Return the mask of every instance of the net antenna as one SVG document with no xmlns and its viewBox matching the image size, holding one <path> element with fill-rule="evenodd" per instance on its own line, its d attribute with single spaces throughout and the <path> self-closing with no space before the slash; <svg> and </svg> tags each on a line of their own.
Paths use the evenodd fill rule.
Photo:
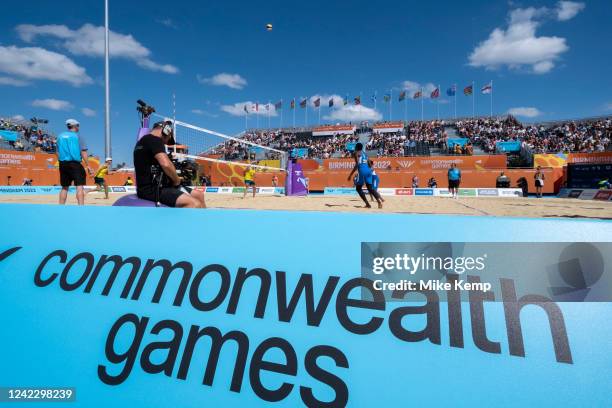
<svg viewBox="0 0 612 408">
<path fill-rule="evenodd" d="M 228 135 L 165 116 L 154 113 L 151 115 L 165 121 L 171 121 L 174 127 L 175 149 L 176 155 L 181 157 L 245 167 L 250 167 L 266 171 L 286 171 L 288 156 L 287 152 L 257 143 L 246 139 L 247 134 L 242 132 L 235 136 Z"/>
</svg>

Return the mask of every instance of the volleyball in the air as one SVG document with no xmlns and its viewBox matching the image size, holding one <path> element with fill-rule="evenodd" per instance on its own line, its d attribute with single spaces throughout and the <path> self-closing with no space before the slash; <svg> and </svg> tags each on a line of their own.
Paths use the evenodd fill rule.
<svg viewBox="0 0 612 408">
<path fill-rule="evenodd" d="M 268 31 L 272 31 L 273 27 L 273 25 L 269 23 L 267 24 L 266 25 L 266 30 Z"/>
</svg>

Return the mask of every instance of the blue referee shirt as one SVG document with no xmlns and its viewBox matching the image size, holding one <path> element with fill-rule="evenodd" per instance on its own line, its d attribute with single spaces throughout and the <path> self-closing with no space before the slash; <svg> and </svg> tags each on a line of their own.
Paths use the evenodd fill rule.
<svg viewBox="0 0 612 408">
<path fill-rule="evenodd" d="M 57 140 L 57 148 L 59 160 L 60 162 L 69 161 L 74 161 L 81 162 L 81 151 L 88 150 L 84 140 L 78 133 L 70 131 L 65 131 L 58 135 Z"/>
</svg>

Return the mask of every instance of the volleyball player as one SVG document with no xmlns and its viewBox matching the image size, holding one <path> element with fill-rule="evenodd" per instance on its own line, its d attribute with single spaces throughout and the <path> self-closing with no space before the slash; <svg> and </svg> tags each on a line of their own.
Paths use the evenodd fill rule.
<svg viewBox="0 0 612 408">
<path fill-rule="evenodd" d="M 368 165 L 372 171 L 372 189 L 377 192 L 378 192 L 378 188 L 380 183 L 380 179 L 376 172 L 374 168 L 374 164 L 373 160 L 368 160 Z M 375 200 L 372 194 L 370 192 L 370 196 L 371 202 Z M 383 203 L 385 201 L 383 197 L 379 193 L 380 199 Z"/>
<path fill-rule="evenodd" d="M 365 204 L 366 209 L 371 207 L 363 190 L 363 185 L 365 184 L 368 191 L 376 200 L 378 204 L 378 208 L 382 208 L 382 202 L 379 193 L 372 188 L 372 170 L 369 166 L 367 156 L 363 150 L 363 146 L 362 143 L 358 142 L 353 153 L 353 157 L 355 161 L 355 165 L 349 175 L 347 180 L 350 181 L 357 170 L 358 176 L 355 183 L 357 192 L 366 205 Z"/>
</svg>

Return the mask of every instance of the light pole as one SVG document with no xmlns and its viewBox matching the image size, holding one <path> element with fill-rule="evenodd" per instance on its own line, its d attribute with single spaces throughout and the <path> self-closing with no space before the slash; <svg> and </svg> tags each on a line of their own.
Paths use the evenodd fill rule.
<svg viewBox="0 0 612 408">
<path fill-rule="evenodd" d="M 105 0 L 105 70 L 105 157 L 112 157 L 111 142 L 110 115 L 110 97 L 109 74 L 109 23 L 108 0 Z"/>
</svg>

